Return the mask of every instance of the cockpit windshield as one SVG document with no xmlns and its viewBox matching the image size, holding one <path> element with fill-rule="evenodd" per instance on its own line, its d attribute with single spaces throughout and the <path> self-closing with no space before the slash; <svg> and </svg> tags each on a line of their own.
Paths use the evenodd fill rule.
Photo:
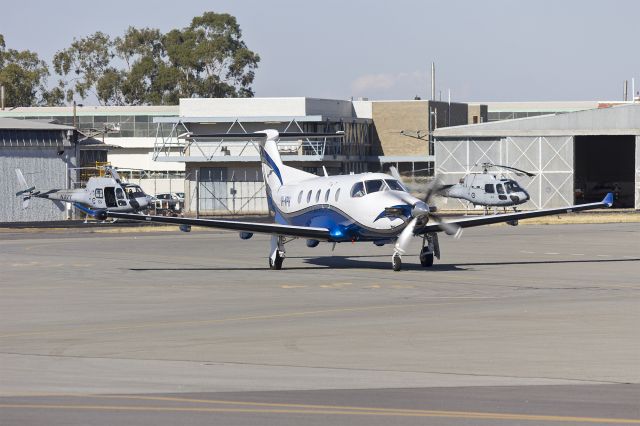
<svg viewBox="0 0 640 426">
<path fill-rule="evenodd" d="M 380 191 L 383 191 L 387 189 L 385 184 L 384 184 L 383 180 L 367 180 L 369 181 L 365 181 L 365 185 L 367 194 Z"/>
<path fill-rule="evenodd" d="M 139 186 L 131 184 L 125 184 L 124 188 L 127 194 L 127 197 L 130 199 L 145 197 L 146 196 L 142 189 Z"/>
<path fill-rule="evenodd" d="M 518 192 L 522 191 L 522 189 L 518 184 L 517 182 L 513 181 L 507 181 L 503 183 L 506 189 L 507 193 Z"/>
<path fill-rule="evenodd" d="M 352 188 L 351 193 L 351 197 L 361 197 L 367 194 L 383 191 L 387 191 L 391 190 L 398 191 L 408 192 L 404 186 L 398 181 L 393 179 L 376 179 L 374 180 L 368 180 L 364 182 L 356 182 Z"/>
</svg>

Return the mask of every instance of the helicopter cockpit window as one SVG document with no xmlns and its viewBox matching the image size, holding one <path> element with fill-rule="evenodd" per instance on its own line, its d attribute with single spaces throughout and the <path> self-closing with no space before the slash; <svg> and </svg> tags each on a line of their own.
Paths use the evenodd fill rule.
<svg viewBox="0 0 640 426">
<path fill-rule="evenodd" d="M 504 183 L 505 188 L 507 192 L 508 193 L 517 192 L 522 190 L 516 181 L 508 181 Z"/>
<path fill-rule="evenodd" d="M 383 181 L 384 180 L 369 180 L 365 182 L 366 191 L 368 195 L 369 194 L 375 192 L 382 191 L 386 190 L 386 186 Z"/>
<path fill-rule="evenodd" d="M 124 199 L 124 193 L 122 189 L 121 188 L 117 188 L 115 192 L 116 192 L 116 195 L 117 199 Z"/>
<path fill-rule="evenodd" d="M 351 190 L 351 196 L 355 198 L 364 196 L 366 194 L 363 183 L 362 182 L 358 182 L 353 185 L 353 186 Z"/>
<path fill-rule="evenodd" d="M 495 193 L 494 185 L 492 184 L 485 184 L 485 192 L 488 193 Z"/>
<path fill-rule="evenodd" d="M 139 186 L 135 185 L 125 185 L 125 190 L 129 199 L 144 197 L 145 195 L 143 191 Z"/>
<path fill-rule="evenodd" d="M 502 184 L 497 184 L 496 186 L 498 194 L 504 194 L 505 192 Z"/>
<path fill-rule="evenodd" d="M 404 188 L 400 182 L 396 180 L 392 179 L 385 179 L 386 184 L 387 184 L 390 189 L 391 190 L 407 192 L 406 188 Z"/>
</svg>

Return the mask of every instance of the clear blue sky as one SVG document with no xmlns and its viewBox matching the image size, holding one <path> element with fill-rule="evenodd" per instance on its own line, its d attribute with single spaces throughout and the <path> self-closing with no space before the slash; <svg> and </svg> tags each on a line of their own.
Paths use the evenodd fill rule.
<svg viewBox="0 0 640 426">
<path fill-rule="evenodd" d="M 2 5 L 0 33 L 4 35 L 8 47 L 35 51 L 48 62 L 56 51 L 68 46 L 74 40 L 100 30 L 114 36 L 121 35 L 128 26 L 159 28 L 164 31 L 188 25 L 192 17 L 205 11 L 226 12 L 236 16 L 242 29 L 245 43 L 262 57 L 254 86 L 256 96 L 304 96 L 334 98 L 367 97 L 374 99 L 402 99 L 428 95 L 428 71 L 431 61 L 436 61 L 438 87 L 445 97 L 449 88 L 455 101 L 597 100 L 621 100 L 623 79 L 636 78 L 636 87 L 640 88 L 640 62 L 637 21 L 640 16 L 640 1 L 545 0 L 525 1 L 490 0 L 480 1 L 364 1 L 332 0 L 222 1 L 162 0 L 54 1 L 12 1 Z"/>
</svg>

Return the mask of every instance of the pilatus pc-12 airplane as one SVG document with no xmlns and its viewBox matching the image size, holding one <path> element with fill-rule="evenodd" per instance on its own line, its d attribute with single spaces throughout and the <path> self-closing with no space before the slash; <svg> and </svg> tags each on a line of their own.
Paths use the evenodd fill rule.
<svg viewBox="0 0 640 426">
<path fill-rule="evenodd" d="M 392 268 L 397 271 L 401 269 L 402 257 L 406 252 L 413 237 L 419 237 L 422 241 L 420 263 L 427 268 L 433 264 L 434 256 L 439 259 L 438 232 L 458 236 L 463 228 L 503 222 L 516 223 L 520 219 L 559 214 L 612 206 L 613 198 L 610 193 L 601 202 L 550 209 L 477 217 L 468 217 L 445 221 L 435 213 L 435 208 L 429 205 L 430 196 L 438 189 L 433 184 L 427 188 L 424 200 L 411 196 L 399 180 L 390 175 L 379 173 L 368 173 L 331 176 L 317 176 L 283 165 L 278 150 L 277 141 L 282 138 L 339 137 L 343 134 L 280 133 L 275 130 L 269 129 L 251 134 L 221 134 L 191 135 L 186 138 L 219 138 L 252 139 L 258 141 L 269 206 L 276 218 L 273 224 L 224 220 L 183 218 L 151 216 L 117 212 L 108 209 L 93 211 L 94 216 L 103 220 L 107 217 L 176 224 L 184 231 L 188 231 L 191 225 L 219 228 L 239 231 L 241 239 L 250 239 L 254 233 L 271 234 L 271 247 L 268 259 L 271 269 L 281 269 L 285 255 L 285 244 L 295 238 L 305 238 L 308 247 L 315 247 L 321 242 L 337 243 L 346 242 L 374 243 L 379 246 L 393 244 Z"/>
</svg>

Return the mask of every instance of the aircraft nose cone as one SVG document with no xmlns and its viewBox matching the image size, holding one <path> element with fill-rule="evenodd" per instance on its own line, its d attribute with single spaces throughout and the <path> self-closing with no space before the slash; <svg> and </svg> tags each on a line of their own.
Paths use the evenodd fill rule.
<svg viewBox="0 0 640 426">
<path fill-rule="evenodd" d="M 416 203 L 415 203 L 412 209 L 411 215 L 415 218 L 418 217 L 423 216 L 429 213 L 429 208 L 427 204 L 421 201 L 420 201 Z"/>
</svg>

